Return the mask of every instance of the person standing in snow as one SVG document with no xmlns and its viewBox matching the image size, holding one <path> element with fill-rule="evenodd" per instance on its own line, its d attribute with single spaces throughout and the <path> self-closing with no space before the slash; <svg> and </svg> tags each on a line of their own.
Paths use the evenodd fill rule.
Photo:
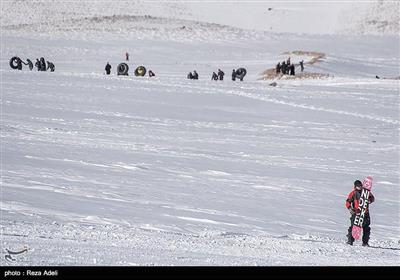
<svg viewBox="0 0 400 280">
<path fill-rule="evenodd" d="M 218 76 L 214 71 L 211 78 L 211 80 L 218 80 Z"/>
<path fill-rule="evenodd" d="M 129 54 L 130 53 L 126 52 L 126 61 L 129 61 Z"/>
<path fill-rule="evenodd" d="M 37 57 L 35 65 L 37 67 L 38 71 L 41 71 L 41 63 L 39 59 Z"/>
<path fill-rule="evenodd" d="M 41 71 L 46 71 L 47 69 L 46 63 L 44 57 L 41 57 L 40 60 L 41 67 Z"/>
<path fill-rule="evenodd" d="M 237 70 L 233 69 L 232 74 L 232 81 L 235 81 L 236 77 L 236 71 Z"/>
<path fill-rule="evenodd" d="M 197 80 L 199 77 L 198 73 L 194 70 L 193 73 L 193 77 L 191 78 Z"/>
<path fill-rule="evenodd" d="M 110 75 L 111 68 L 112 68 L 110 64 L 109 63 L 108 61 L 105 67 L 105 70 L 107 75 Z"/>
<path fill-rule="evenodd" d="M 223 80 L 223 78 L 225 74 L 221 69 L 218 69 L 218 74 L 219 80 Z"/>
<path fill-rule="evenodd" d="M 293 75 L 294 77 L 295 73 L 295 68 L 294 64 L 291 64 L 290 67 L 290 75 Z"/>
<path fill-rule="evenodd" d="M 47 65 L 48 65 L 46 70 L 49 70 L 50 68 L 51 72 L 53 72 L 55 71 L 55 66 L 52 62 L 48 61 L 47 60 Z"/>
<path fill-rule="evenodd" d="M 281 64 L 281 70 L 282 74 L 288 74 L 286 73 L 287 69 L 287 66 L 285 61 L 284 60 Z"/>
<path fill-rule="evenodd" d="M 350 220 L 350 226 L 348 229 L 348 235 L 347 233 L 348 240 L 346 244 L 353 245 L 354 239 L 352 235 L 352 226 L 355 218 L 358 211 L 363 184 L 359 179 L 354 182 L 354 189 L 349 193 L 345 203 L 346 208 L 348 209 L 351 215 Z M 362 242 L 362 246 L 369 246 L 368 242 L 370 237 L 370 223 L 369 204 L 373 203 L 375 199 L 371 191 L 368 198 L 369 203 L 367 208 L 365 214 L 362 226 L 363 230 Z"/>
<path fill-rule="evenodd" d="M 281 66 L 279 61 L 278 64 L 276 66 L 276 74 L 280 74 L 281 70 Z"/>
<path fill-rule="evenodd" d="M 301 68 L 301 72 L 303 72 L 304 68 L 304 62 L 302 59 L 299 63 Z"/>
</svg>

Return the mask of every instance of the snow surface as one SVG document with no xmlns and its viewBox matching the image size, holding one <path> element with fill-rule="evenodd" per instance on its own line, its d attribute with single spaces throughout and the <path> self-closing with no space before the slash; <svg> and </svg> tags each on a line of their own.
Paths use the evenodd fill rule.
<svg viewBox="0 0 400 280">
<path fill-rule="evenodd" d="M 1 252 L 28 250 L 8 260 L 1 256 L 1 265 L 315 265 L 357 265 L 360 259 L 365 265 L 398 266 L 400 259 L 399 122 L 399 79 L 375 79 L 375 75 L 390 78 L 399 76 L 399 36 L 358 36 L 269 33 L 265 30 L 248 30 L 223 22 L 196 18 L 162 13 L 170 4 L 157 6 L 151 16 L 127 11 L 114 15 L 97 13 L 105 4 L 89 5 L 92 9 L 80 9 L 81 16 L 76 16 L 76 2 L 56 10 L 66 17 L 54 23 L 25 24 L 28 18 L 14 19 L 12 25 L 3 24 L 1 43 Z M 362 248 L 359 241 L 353 246 L 345 245 L 349 216 L 344 204 L 353 182 L 368 175 L 374 176 L 373 192 L 377 199 L 371 206 L 371 248 Z M 306 67 L 305 71 L 330 74 L 325 79 L 277 80 L 277 87 L 268 86 L 271 81 L 260 81 L 260 73 L 288 57 L 284 52 L 296 50 L 324 52 L 327 58 Z M 33 60 L 42 56 L 56 64 L 56 72 L 16 71 L 8 66 L 9 58 L 15 55 Z M 130 53 L 130 74 L 137 65 L 143 65 L 157 73 L 155 78 L 116 75 L 117 64 L 124 61 L 126 50 Z M 230 80 L 231 69 L 243 66 L 249 71 L 243 82 Z M 211 73 L 220 67 L 227 74 L 224 81 L 210 81 Z M 29 7 L 29 1 L 8 1 L 3 4 L 2 13 L 17 3 Z M 196 69 L 201 77 L 196 81 L 186 79 L 187 73 Z M 112 66 L 112 75 L 106 76 L 103 69 L 108 60 Z M 291 54 L 292 63 L 311 58 Z"/>
</svg>

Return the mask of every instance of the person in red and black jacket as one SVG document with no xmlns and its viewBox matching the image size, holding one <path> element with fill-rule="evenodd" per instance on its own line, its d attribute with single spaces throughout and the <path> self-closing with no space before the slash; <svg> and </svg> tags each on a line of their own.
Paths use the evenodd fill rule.
<svg viewBox="0 0 400 280">
<path fill-rule="evenodd" d="M 352 225 L 356 216 L 357 211 L 358 213 L 359 201 L 361 196 L 362 188 L 362 183 L 359 179 L 354 182 L 354 188 L 349 194 L 346 200 L 345 205 L 349 211 L 351 215 L 350 219 L 351 223 L 348 229 L 348 233 L 347 235 L 348 239 L 347 243 L 353 246 L 354 239 L 352 235 Z M 370 237 L 370 223 L 369 204 L 375 201 L 375 199 L 372 193 L 370 192 L 368 200 L 369 202 L 364 218 L 362 226 L 363 230 L 362 243 L 363 246 L 369 246 L 368 242 Z"/>
</svg>

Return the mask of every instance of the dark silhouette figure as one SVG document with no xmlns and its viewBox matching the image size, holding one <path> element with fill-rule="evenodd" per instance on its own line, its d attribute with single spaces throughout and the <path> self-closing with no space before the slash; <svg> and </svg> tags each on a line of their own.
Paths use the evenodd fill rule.
<svg viewBox="0 0 400 280">
<path fill-rule="evenodd" d="M 38 58 L 37 57 L 35 64 L 36 68 L 37 66 L 38 71 L 41 71 L 41 64 Z"/>
<path fill-rule="evenodd" d="M 189 74 L 187 76 L 188 79 L 193 79 L 193 75 L 192 72 L 189 72 Z"/>
<path fill-rule="evenodd" d="M 233 69 L 232 74 L 232 81 L 235 81 L 236 77 L 236 71 L 237 70 Z"/>
<path fill-rule="evenodd" d="M 290 67 L 290 75 L 293 75 L 294 77 L 295 73 L 295 68 L 294 64 L 291 64 Z"/>
<path fill-rule="evenodd" d="M 149 70 L 148 75 L 149 73 L 149 77 L 151 77 L 155 76 L 154 72 L 151 70 Z"/>
<path fill-rule="evenodd" d="M 126 52 L 126 61 L 129 61 L 129 54 L 130 53 Z"/>
<path fill-rule="evenodd" d="M 41 67 L 41 71 L 46 71 L 47 67 L 46 68 L 46 63 L 44 57 L 41 57 L 40 60 Z"/>
<path fill-rule="evenodd" d="M 193 73 L 193 78 L 191 78 L 197 80 L 199 77 L 198 73 L 194 70 Z"/>
<path fill-rule="evenodd" d="M 52 62 L 48 61 L 47 62 L 47 66 L 48 64 L 47 69 L 48 70 L 49 68 L 51 72 L 54 72 L 55 70 L 55 66 Z"/>
<path fill-rule="evenodd" d="M 287 74 L 287 65 L 284 60 L 281 64 L 281 70 L 282 74 Z"/>
<path fill-rule="evenodd" d="M 211 80 L 218 80 L 218 75 L 214 72 L 213 72 Z"/>
<path fill-rule="evenodd" d="M 279 61 L 278 64 L 276 66 L 276 74 L 279 74 L 281 71 L 281 66 Z"/>
<path fill-rule="evenodd" d="M 111 67 L 112 68 L 110 64 L 109 63 L 108 61 L 105 67 L 105 70 L 107 75 L 110 75 L 111 71 Z"/>
<path fill-rule="evenodd" d="M 218 69 L 218 76 L 219 80 L 223 80 L 223 78 L 225 74 L 221 69 Z"/>
<path fill-rule="evenodd" d="M 33 66 L 34 68 L 33 62 L 29 59 L 27 59 L 27 63 L 29 67 L 29 68 L 32 72 Z"/>
<path fill-rule="evenodd" d="M 303 72 L 304 68 L 304 62 L 302 59 L 299 63 L 301 68 L 301 72 Z"/>
</svg>

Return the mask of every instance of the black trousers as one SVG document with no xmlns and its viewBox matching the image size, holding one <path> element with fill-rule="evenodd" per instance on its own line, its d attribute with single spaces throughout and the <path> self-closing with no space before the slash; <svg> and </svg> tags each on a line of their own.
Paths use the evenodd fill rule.
<svg viewBox="0 0 400 280">
<path fill-rule="evenodd" d="M 370 216 L 368 212 L 364 217 L 363 225 L 362 226 L 363 229 L 362 242 L 367 244 L 370 238 L 370 229 L 371 231 L 370 224 Z M 357 215 L 352 215 L 350 218 L 350 228 L 349 226 L 348 231 L 347 238 L 348 236 L 348 241 L 353 242 L 354 242 L 354 238 L 352 236 L 352 225 L 356 216 Z"/>
</svg>

